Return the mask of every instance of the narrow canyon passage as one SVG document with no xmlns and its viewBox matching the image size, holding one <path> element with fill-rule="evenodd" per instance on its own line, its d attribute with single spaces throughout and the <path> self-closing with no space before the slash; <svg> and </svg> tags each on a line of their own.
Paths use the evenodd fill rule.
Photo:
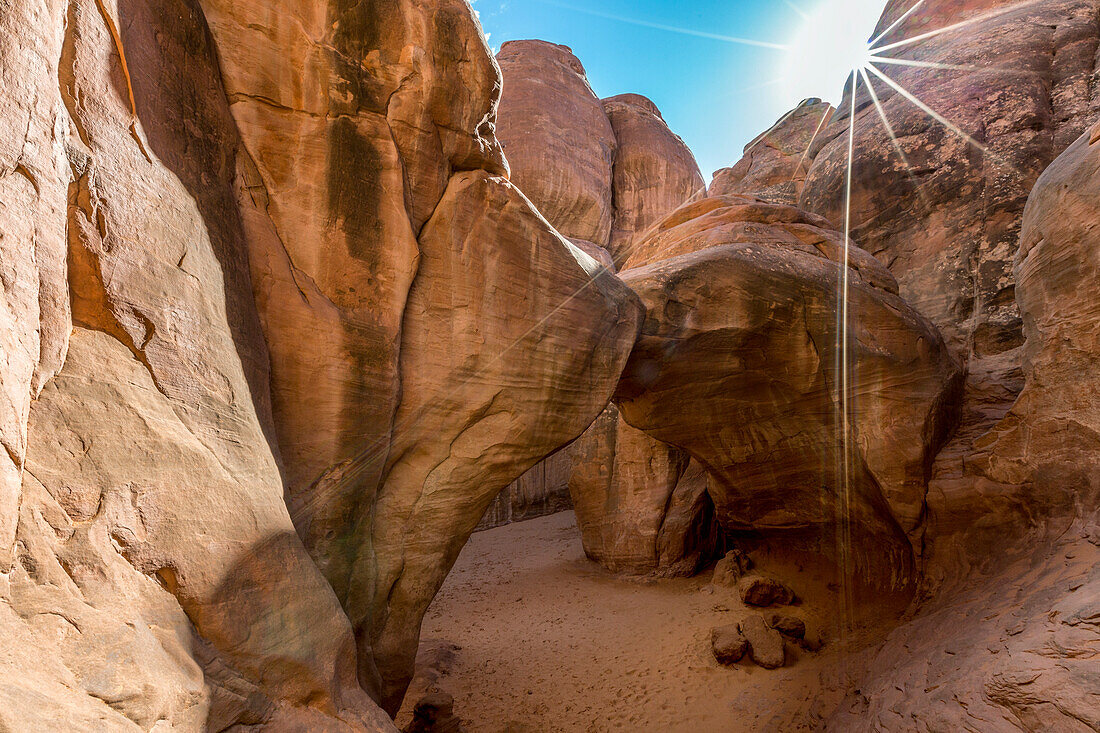
<svg viewBox="0 0 1100 733">
<path fill-rule="evenodd" d="M 616 577 L 585 557 L 573 512 L 565 512 L 474 534 L 425 616 L 415 678 L 397 720 L 399 728 L 409 724 L 413 705 L 431 690 L 450 694 L 464 730 L 489 733 L 528 731 L 744 731 L 817 729 L 841 700 L 844 675 L 857 672 L 860 654 L 842 654 L 843 643 L 837 639 L 835 597 L 812 569 L 783 568 L 783 574 L 803 600 L 792 611 L 807 622 L 808 635 L 825 641 L 821 651 L 813 654 L 788 643 L 786 668 L 766 670 L 747 661 L 729 668 L 717 664 L 711 649 L 711 630 L 758 612 L 741 604 L 736 588 L 712 585 L 710 568 L 692 578 L 640 579 Z M 769 570 L 780 570 L 779 563 L 765 561 Z M 862 629 L 863 640 L 879 635 Z"/>
</svg>

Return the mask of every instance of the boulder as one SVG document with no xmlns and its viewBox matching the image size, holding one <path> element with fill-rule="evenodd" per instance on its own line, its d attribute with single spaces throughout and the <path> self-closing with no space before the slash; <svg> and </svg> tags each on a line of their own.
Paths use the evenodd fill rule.
<svg viewBox="0 0 1100 733">
<path fill-rule="evenodd" d="M 737 548 L 726 553 L 724 557 L 717 562 L 713 571 L 712 584 L 730 587 L 736 587 L 746 572 L 752 568 L 753 564 L 750 558 Z"/>
<path fill-rule="evenodd" d="M 404 729 L 404 733 L 462 733 L 461 721 L 453 714 L 454 699 L 449 695 L 444 693 L 432 693 L 425 696 L 414 706 L 413 719 Z"/>
<path fill-rule="evenodd" d="M 655 223 L 688 200 L 705 193 L 705 184 L 693 155 L 681 138 L 669 129 L 655 104 L 641 95 L 625 94 L 603 100 L 603 105 L 615 134 L 617 149 L 614 163 L 612 192 L 615 208 L 609 249 L 616 263 L 623 263 L 629 256 L 633 242 Z"/>
<path fill-rule="evenodd" d="M 848 472 L 837 476 L 836 434 L 843 434 L 839 386 L 846 375 L 838 373 L 837 297 L 844 251 L 821 219 L 809 219 L 796 209 L 726 197 L 688 204 L 656 227 L 650 235 L 665 242 L 654 249 L 679 255 L 621 273 L 647 306 L 647 319 L 616 395 L 624 420 L 653 437 L 689 452 L 711 471 L 710 491 L 722 527 L 728 531 L 819 530 L 841 520 L 858 538 L 853 543 L 855 565 L 887 585 L 905 584 L 913 580 L 911 547 L 906 534 L 918 528 L 924 507 L 928 467 L 952 426 L 952 404 L 962 373 L 934 327 L 891 291 L 893 280 L 881 265 L 854 246 L 849 247 L 848 356 L 848 408 Z M 746 225 L 744 211 L 758 212 L 764 205 L 779 222 Z M 651 251 L 648 241 L 641 242 L 639 253 Z"/>
<path fill-rule="evenodd" d="M 794 592 L 780 580 L 773 578 L 756 575 L 742 577 L 738 584 L 738 592 L 743 603 L 751 606 L 762 607 L 791 605 L 796 599 Z"/>
<path fill-rule="evenodd" d="M 727 665 L 735 664 L 741 660 L 749 649 L 749 644 L 736 623 L 725 626 L 713 628 L 711 636 L 711 646 L 714 657 L 720 664 Z"/>
<path fill-rule="evenodd" d="M 806 624 L 802 619 L 792 615 L 779 613 L 773 613 L 768 618 L 767 625 L 778 631 L 785 636 L 797 640 L 804 640 L 806 636 Z"/>
<path fill-rule="evenodd" d="M 583 66 L 568 47 L 537 40 L 504 42 L 497 56 L 503 80 L 496 135 L 503 145 L 510 165 L 512 182 L 524 192 L 553 226 L 565 236 L 585 240 L 605 248 L 609 244 L 612 220 L 612 167 L 616 147 L 615 134 L 599 100 L 589 85 Z"/>
<path fill-rule="evenodd" d="M 738 628 L 749 645 L 748 653 L 753 662 L 766 669 L 776 669 L 785 665 L 785 651 L 783 637 L 777 630 L 768 627 L 761 616 L 754 614 L 743 618 L 738 624 Z"/>
<path fill-rule="evenodd" d="M 819 99 L 807 99 L 785 115 L 771 128 L 745 146 L 744 156 L 736 165 L 715 172 L 708 190 L 708 197 L 736 194 L 755 196 L 771 202 L 796 206 L 813 159 L 810 155 L 812 146 L 835 112 L 832 105 Z"/>
</svg>

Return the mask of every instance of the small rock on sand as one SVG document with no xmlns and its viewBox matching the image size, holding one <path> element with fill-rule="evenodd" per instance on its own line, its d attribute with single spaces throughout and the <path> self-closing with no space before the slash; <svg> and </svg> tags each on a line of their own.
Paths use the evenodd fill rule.
<svg viewBox="0 0 1100 733">
<path fill-rule="evenodd" d="M 777 613 L 772 613 L 768 619 L 768 625 L 782 634 L 790 638 L 798 640 L 804 639 L 806 634 L 806 623 L 800 618 L 789 614 Z"/>
<path fill-rule="evenodd" d="M 789 605 L 795 601 L 795 593 L 784 584 L 776 579 L 754 575 L 742 578 L 739 585 L 739 592 L 741 600 L 748 605 L 761 607 Z"/>
<path fill-rule="evenodd" d="M 711 636 L 712 650 L 716 660 L 723 665 L 731 665 L 740 661 L 748 650 L 748 643 L 736 624 L 713 628 Z"/>
<path fill-rule="evenodd" d="M 412 722 L 404 729 L 404 733 L 463 733 L 460 720 L 453 714 L 453 699 L 451 695 L 437 692 L 426 695 L 416 704 Z"/>
<path fill-rule="evenodd" d="M 728 551 L 725 556 L 716 563 L 712 578 L 712 584 L 734 587 L 747 571 L 752 568 L 753 563 L 747 555 L 738 549 Z"/>
<path fill-rule="evenodd" d="M 783 637 L 779 632 L 767 626 L 763 618 L 757 614 L 745 618 L 739 623 L 740 631 L 749 644 L 749 656 L 758 665 L 767 669 L 775 669 L 783 666 L 785 661 L 785 654 Z"/>
</svg>

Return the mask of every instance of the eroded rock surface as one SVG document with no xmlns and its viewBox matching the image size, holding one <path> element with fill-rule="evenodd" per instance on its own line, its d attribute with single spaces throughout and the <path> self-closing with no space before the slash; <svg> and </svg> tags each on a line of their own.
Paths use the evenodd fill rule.
<svg viewBox="0 0 1100 733">
<path fill-rule="evenodd" d="M 1046 166 L 1091 125 L 1100 103 L 1092 83 L 1100 32 L 1094 0 L 943 2 L 925 3 L 879 43 L 880 55 L 953 67 L 943 70 L 880 63 L 882 73 L 975 141 L 973 145 L 877 76 L 869 77 L 898 143 L 900 155 L 863 81 L 857 98 L 853 163 L 852 236 L 862 247 L 887 263 L 901 285 L 901 294 L 938 326 L 955 352 L 981 361 L 1022 345 L 1021 319 L 1013 295 L 1012 265 L 1019 235 L 1020 216 L 1032 185 Z M 843 220 L 850 106 L 847 98 L 818 140 L 814 163 L 801 198 L 801 206 L 838 222 Z M 890 3 L 879 26 L 884 30 L 913 6 L 901 1 Z M 932 35 L 894 49 L 892 44 Z"/>
<path fill-rule="evenodd" d="M 394 421 L 393 445 L 372 515 L 363 517 L 359 536 L 364 543 L 354 559 L 345 604 L 362 635 L 368 634 L 385 684 L 383 699 L 396 707 L 411 676 L 421 617 L 460 550 L 498 492 L 548 454 L 577 437 L 605 407 L 635 339 L 642 314 L 636 298 L 617 278 L 554 231 L 510 182 L 483 172 L 456 174 L 445 197 L 421 235 L 421 261 L 407 311 L 402 343 L 402 400 Z"/>
<path fill-rule="evenodd" d="M 694 156 L 681 139 L 669 129 L 655 104 L 641 95 L 625 94 L 603 100 L 603 105 L 615 134 L 617 146 L 613 175 L 613 190 L 615 209 L 609 249 L 616 263 L 623 263 L 630 255 L 633 243 L 661 218 L 692 198 L 704 194 L 705 185 Z"/>
<path fill-rule="evenodd" d="M 4 654 L 5 720 L 11 728 L 145 730 L 163 723 L 180 730 L 259 724 L 327 730 L 385 730 L 393 728 L 356 681 L 354 637 L 335 595 L 297 537 L 285 505 L 268 409 L 267 353 L 249 286 L 247 249 L 232 189 L 237 139 L 202 13 L 190 2 L 32 3 L 5 17 L 3 60 L 5 112 L 23 109 L 23 150 L 15 160 L 17 179 L 33 184 L 17 211 L 11 233 L 28 224 L 39 231 L 38 254 L 27 246 L 5 263 L 36 263 L 38 312 L 40 357 L 28 385 L 38 396 L 29 411 L 14 568 L 5 576 L 0 603 L 6 638 L 19 641 Z M 5 419 L 5 445 L 21 448 Z M 56 198 L 59 187 L 68 189 L 64 208 Z"/>
<path fill-rule="evenodd" d="M 968 474 L 930 501 L 930 587 L 936 591 L 918 618 L 896 630 L 869 669 L 868 708 L 856 708 L 862 717 L 886 728 L 903 717 L 933 728 L 962 727 L 986 720 L 1008 729 L 1092 730 L 1100 723 L 1095 702 L 1100 666 L 1095 650 L 1100 642 L 1100 465 L 1100 370 L 1095 283 L 1100 270 L 1095 225 L 1100 208 L 1100 148 L 1094 132 L 1081 137 L 1044 172 L 1031 195 L 1023 218 L 1020 247 L 1015 263 L 1016 295 L 1024 322 L 1026 386 L 1011 410 L 967 456 Z M 916 705 L 896 698 L 896 685 L 934 688 L 933 704 Z M 929 661 L 916 666 L 901 648 Z M 852 720 L 850 713 L 837 717 L 838 730 Z"/>
<path fill-rule="evenodd" d="M 2 658 L 14 680 L 4 714 L 14 727 L 147 729 L 159 720 L 183 729 L 259 726 L 315 730 L 390 730 L 392 726 L 367 694 L 395 709 L 406 684 L 423 610 L 494 494 L 536 462 L 578 436 L 606 405 L 637 333 L 641 310 L 636 297 L 605 268 L 559 235 L 504 176 L 508 168 L 492 130 L 501 78 L 470 7 L 464 1 L 402 2 L 385 12 L 373 5 L 288 0 L 272 4 L 159 0 L 153 3 L 80 1 L 31 4 L 3 19 L 3 124 L 13 126 L 1 149 L 5 366 L 0 417 L 0 546 L 6 574 L 0 592 L 4 633 L 21 643 Z M 16 672 L 35 656 L 51 660 L 23 678 Z M 59 702 L 41 705 L 42 690 Z"/>
<path fill-rule="evenodd" d="M 625 423 L 616 408 L 610 406 L 571 449 L 573 461 L 569 488 L 587 556 L 613 571 L 637 575 L 691 575 L 710 558 L 718 540 L 712 503 L 707 492 L 707 475 L 685 452 L 654 439 Z"/>
<path fill-rule="evenodd" d="M 625 420 L 652 436 L 689 452 L 713 475 L 709 490 L 724 530 L 768 532 L 829 526 L 839 517 L 856 534 L 854 564 L 890 586 L 914 581 L 909 534 L 918 528 L 923 511 L 929 466 L 952 425 L 951 403 L 962 373 L 933 326 L 892 292 L 893 278 L 872 258 L 850 247 L 848 373 L 838 373 L 837 296 L 844 251 L 825 222 L 794 209 L 734 196 L 690 203 L 655 227 L 650 236 L 664 242 L 651 250 L 678 256 L 621 273 L 646 304 L 648 316 L 616 397 Z M 839 396 L 843 378 L 850 389 L 847 473 L 837 474 L 837 435 L 844 435 Z M 650 252 L 650 243 L 643 240 L 638 252 Z"/>
<path fill-rule="evenodd" d="M 743 157 L 736 165 L 715 172 L 708 190 L 709 197 L 733 194 L 752 195 L 771 202 L 796 206 L 813 159 L 810 153 L 818 135 L 828 124 L 835 111 L 831 105 L 818 99 L 808 99 L 789 112 L 772 127 L 747 145 Z"/>
<path fill-rule="evenodd" d="M 512 173 L 511 179 L 536 205 L 549 222 L 565 236 L 585 240 L 606 248 L 609 242 L 613 215 L 612 170 L 616 146 L 615 134 L 599 100 L 589 85 L 583 66 L 567 47 L 536 40 L 506 42 L 497 56 L 504 82 L 498 117 L 497 134 L 507 154 Z"/>
</svg>

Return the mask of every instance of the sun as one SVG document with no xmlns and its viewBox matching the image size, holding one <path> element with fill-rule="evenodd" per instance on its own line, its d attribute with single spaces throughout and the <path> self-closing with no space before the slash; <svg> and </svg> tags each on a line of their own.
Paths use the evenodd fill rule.
<svg viewBox="0 0 1100 733">
<path fill-rule="evenodd" d="M 845 83 L 853 70 L 864 67 L 870 60 L 869 42 L 872 38 L 883 7 L 883 0 L 818 0 L 813 4 L 798 0 L 788 3 L 796 13 L 796 29 L 787 42 L 780 61 L 779 82 L 776 87 L 783 103 L 789 108 L 806 98 L 819 97 L 837 104 L 842 97 Z"/>
</svg>

